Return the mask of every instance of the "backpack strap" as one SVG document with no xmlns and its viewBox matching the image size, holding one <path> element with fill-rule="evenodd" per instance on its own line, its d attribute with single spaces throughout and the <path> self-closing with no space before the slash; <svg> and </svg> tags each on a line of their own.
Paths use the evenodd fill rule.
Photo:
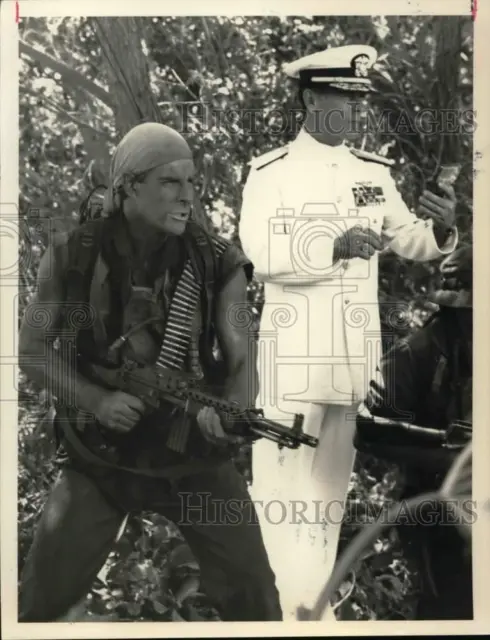
<svg viewBox="0 0 490 640">
<path fill-rule="evenodd" d="M 197 225 L 191 225 L 189 236 L 191 240 L 189 244 L 189 254 L 197 280 L 202 288 L 202 307 L 204 326 L 208 327 L 211 320 L 214 295 L 214 288 L 217 270 L 217 255 L 211 237 L 202 229 Z"/>
<path fill-rule="evenodd" d="M 213 270 L 215 278 L 213 282 L 209 281 L 204 284 L 205 300 L 203 304 L 203 329 L 201 341 L 201 351 L 203 355 L 204 363 L 208 370 L 208 373 L 214 381 L 220 384 L 223 371 L 222 365 L 218 365 L 213 353 L 213 349 L 216 339 L 215 301 L 216 297 L 216 287 L 219 283 L 219 275 L 220 277 L 218 262 L 230 245 L 224 240 L 216 236 L 209 237 L 208 252 L 210 247 L 213 257 L 214 266 Z M 210 264 L 207 269 L 211 269 Z"/>
<path fill-rule="evenodd" d="M 69 236 L 67 244 L 67 255 L 65 263 L 65 272 L 64 276 L 65 288 L 64 321 L 65 329 L 78 333 L 80 327 L 71 320 L 74 310 L 81 305 L 88 303 L 88 295 L 93 269 L 100 249 L 103 230 L 104 219 L 90 220 Z"/>
<path fill-rule="evenodd" d="M 434 409 L 444 415 L 448 425 L 455 419 L 462 418 L 462 411 L 459 356 L 458 336 L 452 332 L 451 326 L 447 322 L 439 324 L 433 334 L 433 339 L 438 349 L 437 363 L 435 367 L 431 385 L 430 395 Z"/>
<path fill-rule="evenodd" d="M 441 387 L 446 373 L 448 363 L 448 359 L 445 354 L 441 353 L 438 358 L 437 364 L 435 368 L 433 377 L 431 385 L 431 397 L 438 397 L 441 391 Z"/>
<path fill-rule="evenodd" d="M 195 224 L 189 227 L 191 242 L 189 248 L 189 253 L 195 270 L 196 276 L 201 285 L 201 305 L 203 324 L 203 336 L 204 344 L 209 344 L 213 341 L 212 330 L 214 322 L 214 312 L 215 290 L 219 270 L 218 260 L 224 253 L 229 245 L 226 241 L 214 235 L 208 234 L 202 228 Z"/>
<path fill-rule="evenodd" d="M 68 263 L 66 269 L 66 277 L 67 285 L 72 285 L 67 287 L 67 300 L 70 302 L 84 300 L 87 296 L 87 292 L 78 290 L 78 287 L 73 286 L 73 282 L 80 283 L 88 278 L 90 269 L 95 262 L 97 254 L 100 248 L 100 239 L 102 230 L 100 221 L 89 221 L 72 235 L 68 243 Z"/>
</svg>

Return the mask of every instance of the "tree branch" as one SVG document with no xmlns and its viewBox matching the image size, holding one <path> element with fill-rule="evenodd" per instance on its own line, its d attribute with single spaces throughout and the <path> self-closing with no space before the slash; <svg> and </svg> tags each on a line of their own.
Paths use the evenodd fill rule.
<svg viewBox="0 0 490 640">
<path fill-rule="evenodd" d="M 104 89 L 74 69 L 66 65 L 65 63 L 58 60 L 21 40 L 19 40 L 19 52 L 24 54 L 59 73 L 68 81 L 79 88 L 82 88 L 94 97 L 98 99 L 111 109 L 114 109 L 114 104 L 111 95 Z"/>
<path fill-rule="evenodd" d="M 68 120 L 79 126 L 90 130 L 97 135 L 102 137 L 109 141 L 112 139 L 109 134 L 94 127 L 89 124 L 82 121 L 69 113 L 55 101 L 46 96 L 41 96 L 32 90 L 23 87 L 23 91 L 27 94 L 31 95 L 39 99 L 41 97 L 44 103 L 44 107 L 58 114 Z"/>
</svg>

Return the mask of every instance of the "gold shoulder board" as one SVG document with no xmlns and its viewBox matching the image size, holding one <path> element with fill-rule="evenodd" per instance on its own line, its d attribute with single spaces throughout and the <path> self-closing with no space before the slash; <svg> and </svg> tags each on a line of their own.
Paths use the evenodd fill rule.
<svg viewBox="0 0 490 640">
<path fill-rule="evenodd" d="M 256 158 L 253 158 L 249 163 L 252 169 L 258 170 L 263 168 L 276 161 L 284 157 L 289 153 L 289 148 L 287 144 L 285 146 L 274 149 Z"/>
</svg>

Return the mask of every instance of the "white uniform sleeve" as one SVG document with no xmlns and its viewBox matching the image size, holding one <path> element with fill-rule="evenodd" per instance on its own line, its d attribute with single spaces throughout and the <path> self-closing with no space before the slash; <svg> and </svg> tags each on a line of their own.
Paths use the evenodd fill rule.
<svg viewBox="0 0 490 640">
<path fill-rule="evenodd" d="M 284 215 L 287 205 L 283 201 L 279 181 L 274 171 L 252 169 L 243 190 L 239 229 L 239 235 L 244 252 L 252 262 L 257 279 L 264 282 L 274 282 L 286 284 L 306 285 L 332 278 L 320 269 L 320 275 L 315 275 L 303 270 L 294 258 L 291 230 L 287 224 L 281 225 L 274 224 L 274 218 Z M 309 264 L 332 265 L 334 238 L 320 233 L 308 246 Z"/>
<path fill-rule="evenodd" d="M 401 196 L 387 167 L 383 188 L 385 192 L 387 213 L 384 218 L 383 229 L 383 240 L 392 250 L 403 258 L 418 261 L 430 261 L 452 252 L 458 244 L 458 233 L 457 228 L 453 228 L 453 232 L 443 247 L 439 247 L 434 234 L 434 225 L 432 220 L 422 220 L 410 211 Z"/>
</svg>

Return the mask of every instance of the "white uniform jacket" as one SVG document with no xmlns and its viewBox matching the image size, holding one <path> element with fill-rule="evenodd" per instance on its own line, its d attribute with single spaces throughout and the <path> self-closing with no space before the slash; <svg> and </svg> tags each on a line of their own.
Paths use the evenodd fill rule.
<svg viewBox="0 0 490 640">
<path fill-rule="evenodd" d="M 417 218 L 404 203 L 386 164 L 357 157 L 344 145 L 334 147 L 320 144 L 303 129 L 291 144 L 254 160 L 244 189 L 239 231 L 244 251 L 254 264 L 256 277 L 264 283 L 265 303 L 261 320 L 259 354 L 260 393 L 256 403 L 270 413 L 287 420 L 286 414 L 302 409 L 295 402 L 350 404 L 362 400 L 381 356 L 381 343 L 378 295 L 378 253 L 368 261 L 357 258 L 333 262 L 334 238 L 357 223 L 370 228 L 383 237 L 384 245 L 404 258 L 419 261 L 433 260 L 451 252 L 459 241 L 456 229 L 442 249 L 438 247 L 433 231 L 433 222 Z"/>
</svg>

